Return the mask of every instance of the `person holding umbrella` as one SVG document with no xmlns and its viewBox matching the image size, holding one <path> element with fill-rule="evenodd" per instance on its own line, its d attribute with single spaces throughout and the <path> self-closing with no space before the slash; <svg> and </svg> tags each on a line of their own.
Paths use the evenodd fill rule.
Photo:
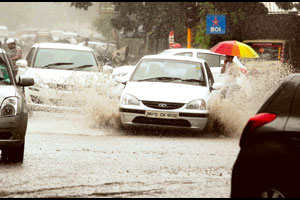
<svg viewBox="0 0 300 200">
<path fill-rule="evenodd" d="M 222 73 L 226 74 L 225 83 L 225 85 L 229 85 L 236 84 L 236 79 L 240 74 L 239 68 L 233 61 L 234 56 L 226 55 L 226 58 L 225 58 L 223 67 L 221 69 L 221 73 Z"/>
<path fill-rule="evenodd" d="M 226 90 L 234 91 L 237 91 L 240 87 L 237 82 L 237 77 L 241 75 L 243 73 L 239 73 L 241 72 L 246 73 L 244 72 L 248 70 L 247 69 L 236 66 L 233 62 L 234 55 L 235 56 L 242 58 L 258 58 L 258 56 L 256 52 L 249 46 L 243 43 L 239 42 L 235 40 L 231 40 L 227 41 L 224 41 L 220 42 L 211 48 L 210 51 L 221 54 L 226 55 L 226 60 L 225 58 L 224 64 L 220 72 L 226 74 L 225 81 Z"/>
</svg>

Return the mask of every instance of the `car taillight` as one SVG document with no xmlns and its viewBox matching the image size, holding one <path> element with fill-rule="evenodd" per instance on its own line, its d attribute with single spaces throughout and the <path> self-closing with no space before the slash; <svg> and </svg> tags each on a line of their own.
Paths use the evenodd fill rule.
<svg viewBox="0 0 300 200">
<path fill-rule="evenodd" d="M 277 116 L 276 114 L 268 113 L 260 113 L 250 118 L 246 126 L 245 127 L 244 132 L 250 132 L 256 129 L 257 128 L 262 126 L 273 121 Z"/>
</svg>

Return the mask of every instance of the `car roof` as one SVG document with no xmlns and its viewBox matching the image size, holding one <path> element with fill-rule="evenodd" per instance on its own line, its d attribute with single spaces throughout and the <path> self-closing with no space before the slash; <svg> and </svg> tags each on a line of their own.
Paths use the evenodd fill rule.
<svg viewBox="0 0 300 200">
<path fill-rule="evenodd" d="M 206 62 L 205 60 L 197 58 L 191 57 L 181 56 L 171 55 L 161 54 L 157 54 L 155 55 L 148 55 L 141 58 L 144 59 L 167 59 L 183 61 L 202 62 Z"/>
<path fill-rule="evenodd" d="M 173 49 L 167 49 L 161 52 L 162 53 L 168 52 L 173 53 L 188 52 L 206 53 L 217 55 L 223 55 L 221 54 L 215 53 L 207 49 L 203 49 L 191 48 L 175 48 Z"/>
<path fill-rule="evenodd" d="M 88 47 L 74 44 L 60 43 L 37 43 L 32 46 L 36 48 L 41 48 L 58 49 L 66 49 L 75 50 L 88 51 L 92 51 L 92 49 Z"/>
</svg>

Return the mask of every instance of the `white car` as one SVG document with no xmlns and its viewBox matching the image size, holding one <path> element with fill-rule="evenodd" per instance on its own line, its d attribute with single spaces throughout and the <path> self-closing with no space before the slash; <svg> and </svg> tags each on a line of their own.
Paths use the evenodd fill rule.
<svg viewBox="0 0 300 200">
<path fill-rule="evenodd" d="M 220 72 L 225 60 L 225 55 L 220 54 L 209 51 L 211 50 L 205 49 L 185 48 L 176 48 L 172 49 L 167 49 L 161 52 L 160 54 L 164 54 L 164 55 L 168 54 L 182 56 L 198 58 L 206 60 L 214 76 L 216 82 L 223 84 L 225 79 L 224 74 L 221 74 Z M 240 68 L 247 71 L 247 70 L 237 57 L 234 57 L 233 62 L 237 64 Z"/>
<path fill-rule="evenodd" d="M 206 60 L 180 56 L 167 55 L 152 55 L 150 56 L 144 56 L 137 64 L 134 71 L 121 94 L 120 105 L 120 119 L 121 123 L 124 127 L 137 126 L 156 127 L 179 128 L 184 128 L 198 130 L 202 131 L 206 126 L 208 118 L 208 113 L 209 101 L 216 86 L 213 77 Z"/>
<path fill-rule="evenodd" d="M 35 85 L 27 88 L 25 92 L 29 105 L 35 109 L 50 109 L 63 110 L 66 108 L 74 108 L 84 106 L 88 103 L 89 99 L 87 98 L 88 92 L 102 94 L 106 92 L 106 88 L 117 84 L 115 81 L 108 78 L 110 77 L 103 72 L 102 73 L 92 49 L 82 46 L 69 44 L 51 43 L 40 43 L 32 46 L 32 47 L 25 60 L 19 60 L 17 64 L 19 68 L 19 73 L 34 75 L 35 81 Z"/>
</svg>

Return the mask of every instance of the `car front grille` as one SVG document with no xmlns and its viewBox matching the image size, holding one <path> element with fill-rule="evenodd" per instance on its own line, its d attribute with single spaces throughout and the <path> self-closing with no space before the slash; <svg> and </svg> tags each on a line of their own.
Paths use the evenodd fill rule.
<svg viewBox="0 0 300 200">
<path fill-rule="evenodd" d="M 49 83 L 47 84 L 49 88 L 56 90 L 71 91 L 77 90 L 81 89 L 79 87 L 74 85 L 60 84 Z"/>
<path fill-rule="evenodd" d="M 191 125 L 187 120 L 181 119 L 167 119 L 153 118 L 149 118 L 141 116 L 137 117 L 131 122 L 138 124 L 156 125 L 168 126 L 181 127 L 191 127 Z"/>
<path fill-rule="evenodd" d="M 165 102 L 149 101 L 142 101 L 142 103 L 146 106 L 151 108 L 162 109 L 170 110 L 172 109 L 176 109 L 180 108 L 184 106 L 184 103 L 177 103 Z"/>
</svg>

